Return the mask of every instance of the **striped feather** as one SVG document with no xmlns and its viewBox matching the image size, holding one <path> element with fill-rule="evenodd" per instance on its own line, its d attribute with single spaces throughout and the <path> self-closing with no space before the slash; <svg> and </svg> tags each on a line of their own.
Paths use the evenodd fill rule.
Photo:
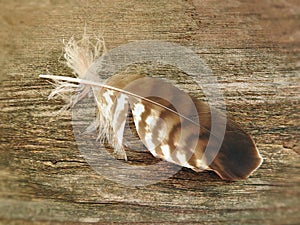
<svg viewBox="0 0 300 225">
<path fill-rule="evenodd" d="M 206 103 L 190 96 L 169 83 L 162 80 L 139 75 L 131 76 L 114 75 L 103 84 L 75 78 L 46 75 L 40 75 L 41 77 L 80 83 L 89 86 L 97 86 L 102 88 L 98 91 L 94 91 L 98 109 L 97 127 L 99 128 L 99 138 L 108 140 L 110 144 L 114 147 L 117 153 L 122 153 L 127 160 L 126 155 L 123 145 L 123 138 L 124 126 L 126 121 L 128 105 L 130 106 L 137 132 L 141 140 L 144 144 L 154 156 L 165 160 L 197 171 L 208 170 L 214 170 L 222 179 L 229 180 L 237 180 L 246 178 L 261 165 L 262 159 L 251 136 L 244 131 L 240 126 L 231 119 L 226 119 L 226 129 L 225 133 L 211 133 L 211 119 L 212 112 L 221 121 L 227 117 L 215 109 L 211 109 Z M 206 150 L 209 142 L 211 145 L 208 153 Z M 217 147 L 222 142 L 220 149 Z"/>
</svg>

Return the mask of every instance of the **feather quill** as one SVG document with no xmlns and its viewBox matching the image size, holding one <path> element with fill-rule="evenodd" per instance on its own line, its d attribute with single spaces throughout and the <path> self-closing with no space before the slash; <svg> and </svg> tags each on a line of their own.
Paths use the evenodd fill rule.
<svg viewBox="0 0 300 225">
<path fill-rule="evenodd" d="M 113 146 L 116 152 L 121 154 L 127 159 L 123 144 L 123 134 L 129 106 L 132 111 L 134 121 L 137 132 L 142 142 L 154 156 L 182 166 L 190 168 L 196 171 L 213 170 L 224 180 L 237 180 L 246 178 L 261 165 L 262 159 L 251 136 L 244 131 L 240 126 L 231 119 L 227 119 L 225 134 L 211 133 L 211 119 L 212 111 L 221 121 L 224 117 L 223 113 L 211 108 L 204 102 L 192 97 L 165 81 L 140 75 L 126 76 L 117 74 L 111 77 L 103 83 L 87 80 L 86 75 L 90 66 L 96 58 L 106 53 L 103 38 L 96 38 L 96 45 L 90 40 L 85 31 L 81 41 L 76 41 L 72 38 L 65 46 L 65 57 L 67 64 L 74 72 L 77 78 L 48 75 L 40 75 L 40 77 L 54 80 L 56 84 L 55 90 L 51 93 L 50 97 L 72 91 L 74 94 L 67 106 L 72 107 L 92 89 L 97 106 L 97 117 L 92 126 L 93 130 L 98 129 L 100 142 L 106 140 Z M 204 153 L 210 137 L 212 140 L 212 146 L 222 140 L 221 148 L 213 152 Z M 173 104 L 181 105 L 179 112 Z M 192 102 L 185 101 L 187 96 Z M 191 107 L 195 107 L 196 115 Z M 154 96 L 165 96 L 164 98 Z"/>
</svg>

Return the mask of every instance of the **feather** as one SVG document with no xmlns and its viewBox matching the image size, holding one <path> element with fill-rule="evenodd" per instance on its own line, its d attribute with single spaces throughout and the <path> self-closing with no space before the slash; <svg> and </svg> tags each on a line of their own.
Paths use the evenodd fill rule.
<svg viewBox="0 0 300 225">
<path fill-rule="evenodd" d="M 153 156 L 197 171 L 212 170 L 225 180 L 237 180 L 246 178 L 261 165 L 262 159 L 251 136 L 244 131 L 239 125 L 222 113 L 198 99 L 192 97 L 164 80 L 138 75 L 126 76 L 119 74 L 112 76 L 103 83 L 88 80 L 86 76 L 88 69 L 94 58 L 90 57 L 88 63 L 80 64 L 80 70 L 77 65 L 79 51 L 84 59 L 85 55 L 99 56 L 98 53 L 88 54 L 88 48 L 80 48 L 73 40 L 72 49 L 67 47 L 67 64 L 77 73 L 78 78 L 48 75 L 40 75 L 40 77 L 54 80 L 58 85 L 50 96 L 67 91 L 73 90 L 76 94 L 68 105 L 72 107 L 92 89 L 97 107 L 97 117 L 92 126 L 93 130 L 98 129 L 100 142 L 106 140 L 112 145 L 116 152 L 123 155 L 127 159 L 123 143 L 123 134 L 129 107 L 131 109 L 135 126 L 138 136 Z M 216 116 L 218 121 L 226 121 L 226 128 L 225 133 L 219 132 L 212 133 L 212 115 Z M 103 39 L 97 39 L 98 44 Z"/>
</svg>

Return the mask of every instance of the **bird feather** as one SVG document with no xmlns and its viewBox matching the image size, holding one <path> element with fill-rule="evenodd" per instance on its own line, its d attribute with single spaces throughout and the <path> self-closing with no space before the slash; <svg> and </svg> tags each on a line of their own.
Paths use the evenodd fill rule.
<svg viewBox="0 0 300 225">
<path fill-rule="evenodd" d="M 251 136 L 244 131 L 233 119 L 227 117 L 221 112 L 211 107 L 206 103 L 187 94 L 168 82 L 160 79 L 143 76 L 138 74 L 129 76 L 118 74 L 111 77 L 102 83 L 90 80 L 86 76 L 89 67 L 97 57 L 104 53 L 105 48 L 103 38 L 96 38 L 96 44 L 93 45 L 85 31 L 82 41 L 76 41 L 72 38 L 65 46 L 66 51 L 65 58 L 69 67 L 73 70 L 76 78 L 50 75 L 40 75 L 40 77 L 55 80 L 56 88 L 49 97 L 71 91 L 75 93 L 68 103 L 68 107 L 72 107 L 92 90 L 97 107 L 97 117 L 92 126 L 93 130 L 98 128 L 100 142 L 106 140 L 114 147 L 115 151 L 122 154 L 127 161 L 127 158 L 123 143 L 123 137 L 125 122 L 128 115 L 128 108 L 131 109 L 135 126 L 139 137 L 143 143 L 154 156 L 162 159 L 197 171 L 208 170 L 213 170 L 224 180 L 237 180 L 246 178 L 261 165 L 262 159 Z M 212 132 L 212 114 L 217 117 L 217 121 L 226 119 L 226 133 Z M 205 151 L 209 143 L 215 149 L 211 151 Z M 217 147 L 221 141 L 221 148 Z"/>
</svg>

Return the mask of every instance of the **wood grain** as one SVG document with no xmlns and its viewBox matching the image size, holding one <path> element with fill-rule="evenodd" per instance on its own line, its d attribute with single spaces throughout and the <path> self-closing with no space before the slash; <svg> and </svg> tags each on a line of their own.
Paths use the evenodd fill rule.
<svg viewBox="0 0 300 225">
<path fill-rule="evenodd" d="M 126 224 L 292 224 L 299 224 L 299 182 L 299 120 L 300 6 L 296 0 L 278 1 L 237 1 L 182 0 L 168 1 L 154 0 L 150 1 L 126 0 L 81 1 L 32 0 L 28 1 L 0 1 L 1 92 L 0 97 L 0 224 L 65 224 L 90 223 L 109 224 L 115 222 Z M 206 61 L 221 85 L 225 98 L 228 112 L 253 136 L 264 159 L 262 166 L 248 180 L 236 182 L 224 182 L 211 172 L 196 173 L 185 168 L 166 180 L 146 187 L 130 188 L 111 181 L 94 171 L 85 160 L 74 137 L 71 114 L 67 112 L 57 118 L 52 115 L 64 105 L 61 100 L 46 100 L 51 88 L 50 84 L 38 78 L 39 74 L 48 72 L 59 75 L 70 75 L 71 71 L 58 60 L 62 53 L 62 40 L 81 35 L 86 21 L 90 33 L 103 33 L 108 49 L 136 40 L 158 39 L 177 43 L 190 48 Z M 188 91 L 201 97 L 192 86 L 187 85 L 179 72 L 163 67 L 155 73 L 171 78 Z M 129 152 L 129 164 L 144 164 L 152 160 L 148 153 Z"/>
</svg>

